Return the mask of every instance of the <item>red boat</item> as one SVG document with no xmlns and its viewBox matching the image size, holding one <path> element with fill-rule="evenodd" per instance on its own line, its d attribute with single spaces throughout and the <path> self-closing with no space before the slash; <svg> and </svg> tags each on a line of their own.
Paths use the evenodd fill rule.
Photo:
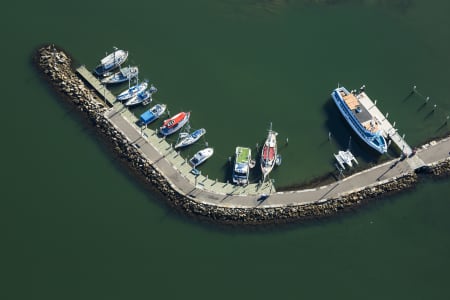
<svg viewBox="0 0 450 300">
<path fill-rule="evenodd" d="M 188 121 L 190 116 L 190 112 L 180 112 L 171 118 L 164 121 L 162 126 L 160 128 L 160 133 L 165 136 L 169 135 L 174 133 L 183 127 Z"/>
<path fill-rule="evenodd" d="M 277 143 L 276 139 L 277 133 L 274 131 L 272 131 L 272 126 L 271 124 L 269 131 L 268 136 L 264 144 L 261 154 L 261 169 L 263 176 L 263 181 L 264 181 L 266 177 L 272 170 L 277 160 Z"/>
</svg>

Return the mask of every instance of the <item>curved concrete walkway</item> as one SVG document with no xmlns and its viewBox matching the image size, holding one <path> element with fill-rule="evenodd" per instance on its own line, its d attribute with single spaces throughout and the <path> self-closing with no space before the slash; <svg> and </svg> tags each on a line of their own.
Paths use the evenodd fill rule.
<svg viewBox="0 0 450 300">
<path fill-rule="evenodd" d="M 274 187 L 268 182 L 262 185 L 252 184 L 246 187 L 235 186 L 227 183 L 213 181 L 202 175 L 196 177 L 190 173 L 191 168 L 181 156 L 163 139 L 158 137 L 154 131 L 150 129 L 142 130 L 135 125 L 136 117 L 131 113 L 120 103 L 115 103 L 114 107 L 107 111 L 105 115 L 116 128 L 125 135 L 130 142 L 165 176 L 174 189 L 196 201 L 217 206 L 230 207 L 267 207 L 304 204 L 324 201 L 380 183 L 411 172 L 424 164 L 430 164 L 448 158 L 450 149 L 450 138 L 428 144 L 420 149 L 415 156 L 403 160 L 395 159 L 343 179 L 337 182 L 317 188 L 288 192 L 276 192 Z M 263 193 L 271 195 L 263 201 L 257 200 Z"/>
</svg>

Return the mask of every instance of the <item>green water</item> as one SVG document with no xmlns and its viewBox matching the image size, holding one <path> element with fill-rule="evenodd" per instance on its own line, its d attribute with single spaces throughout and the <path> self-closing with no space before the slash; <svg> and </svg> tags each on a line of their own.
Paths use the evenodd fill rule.
<svg viewBox="0 0 450 300">
<path fill-rule="evenodd" d="M 0 50 L 4 59 L 3 85 L 1 201 L 0 299 L 60 299 L 229 298 L 438 299 L 449 297 L 448 276 L 450 257 L 448 182 L 425 182 L 413 191 L 383 200 L 341 217 L 276 229 L 242 230 L 200 224 L 174 212 L 159 197 L 137 183 L 97 139 L 90 125 L 82 122 L 71 105 L 66 105 L 47 88 L 32 67 L 30 61 L 33 50 L 41 44 L 54 43 L 68 50 L 78 62 L 93 68 L 102 55 L 114 45 L 130 51 L 130 63 L 140 66 L 142 76 L 158 86 L 154 101 L 167 103 L 172 114 L 183 109 L 192 111 L 192 128 L 207 128 L 206 140 L 216 153 L 201 169 L 212 178 L 227 179 L 227 159 L 238 145 L 254 147 L 263 141 L 270 121 L 278 132 L 283 164 L 271 174 L 277 187 L 300 183 L 333 170 L 332 153 L 347 146 L 350 131 L 331 104 L 329 93 L 339 83 L 351 89 L 366 84 L 368 93 L 414 146 L 449 130 L 443 123 L 450 110 L 448 78 L 450 74 L 450 4 L 446 1 L 311 1 L 204 0 L 188 1 L 109 2 L 104 4 L 82 1 L 64 3 L 45 1 L 34 3 L 8 2 L 0 26 L 4 43 Z M 363 166 L 376 161 L 377 157 L 355 139 L 351 147 Z M 426 106 L 418 95 L 408 97 L 413 85 L 431 101 Z M 181 154 L 188 157 L 202 146 L 197 145 Z M 137 116 L 143 109 L 134 110 Z"/>
</svg>

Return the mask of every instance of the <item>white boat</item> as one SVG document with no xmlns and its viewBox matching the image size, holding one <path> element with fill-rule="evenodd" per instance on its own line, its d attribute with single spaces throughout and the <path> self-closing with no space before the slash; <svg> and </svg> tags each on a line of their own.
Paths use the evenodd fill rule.
<svg viewBox="0 0 450 300">
<path fill-rule="evenodd" d="M 142 114 L 141 115 L 139 120 L 141 125 L 146 125 L 152 122 L 158 118 L 164 113 L 166 109 L 166 105 L 164 104 L 156 104 L 156 105 L 152 107 L 147 111 Z"/>
<path fill-rule="evenodd" d="M 125 62 L 128 56 L 128 51 L 120 50 L 115 47 L 114 48 L 114 52 L 107 55 L 103 58 L 102 58 L 100 63 L 94 70 L 94 74 L 98 75 L 99 76 L 103 76 L 114 69 L 118 67 L 123 63 Z"/>
<path fill-rule="evenodd" d="M 152 102 L 152 96 L 157 90 L 152 84 L 150 88 L 150 89 L 139 93 L 135 96 L 127 101 L 125 104 L 125 106 L 131 106 L 135 105 L 140 104 L 146 105 Z"/>
<path fill-rule="evenodd" d="M 119 83 L 130 80 L 136 77 L 137 77 L 139 72 L 138 67 L 134 66 L 136 67 L 128 67 L 122 68 L 117 72 L 101 80 L 102 84 L 112 84 Z"/>
<path fill-rule="evenodd" d="M 261 169 L 263 176 L 263 182 L 267 176 L 272 170 L 277 160 L 277 144 L 276 137 L 278 133 L 272 130 L 272 124 L 270 124 L 270 127 L 267 138 L 264 144 L 261 154 Z"/>
<path fill-rule="evenodd" d="M 206 148 L 197 152 L 189 161 L 189 162 L 194 168 L 201 164 L 208 159 L 208 158 L 212 156 L 214 152 L 213 148 Z"/>
<path fill-rule="evenodd" d="M 339 154 L 334 154 L 335 157 L 342 169 L 345 169 L 345 164 L 351 168 L 353 165 L 352 161 L 354 161 L 357 165 L 358 163 L 358 162 L 354 156 L 350 151 L 351 150 L 342 151 L 342 150 L 337 153 Z"/>
<path fill-rule="evenodd" d="M 383 135 L 380 121 L 375 117 L 360 103 L 359 98 L 363 92 L 359 94 L 349 92 L 345 87 L 339 87 L 332 91 L 331 95 L 336 105 L 343 116 L 354 131 L 366 144 L 380 153 L 383 154 L 387 152 L 387 143 Z"/>
<path fill-rule="evenodd" d="M 188 121 L 190 117 L 190 112 L 181 112 L 170 118 L 165 120 L 160 128 L 160 133 L 165 136 L 169 135 L 174 133 L 183 127 Z"/>
<path fill-rule="evenodd" d="M 142 92 L 147 89 L 148 85 L 149 84 L 145 81 L 130 87 L 122 92 L 117 96 L 117 100 L 120 101 L 128 100 L 128 99 L 132 98 L 138 94 L 138 93 Z"/>
<path fill-rule="evenodd" d="M 203 128 L 202 128 L 195 131 L 181 139 L 175 146 L 174 148 L 176 149 L 178 148 L 185 147 L 194 143 L 200 139 L 206 132 L 207 131 Z"/>
<path fill-rule="evenodd" d="M 249 178 L 250 168 L 252 168 L 251 149 L 246 147 L 242 147 L 238 146 L 235 151 L 235 161 L 233 169 L 232 178 L 233 183 L 240 185 L 245 185 L 249 183 Z"/>
</svg>

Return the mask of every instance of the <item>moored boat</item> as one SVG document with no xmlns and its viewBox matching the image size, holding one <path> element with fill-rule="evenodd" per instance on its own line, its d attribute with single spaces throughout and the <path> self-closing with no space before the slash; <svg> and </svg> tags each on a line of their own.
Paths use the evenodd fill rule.
<svg viewBox="0 0 450 300">
<path fill-rule="evenodd" d="M 352 161 L 354 161 L 357 165 L 358 163 L 358 162 L 354 156 L 350 151 L 351 150 L 342 151 L 342 150 L 337 153 L 339 154 L 334 154 L 335 157 L 337 161 L 342 169 L 345 169 L 345 164 L 351 168 L 353 165 Z"/>
<path fill-rule="evenodd" d="M 137 95 L 125 102 L 125 106 L 131 106 L 143 103 L 149 103 L 152 101 L 151 97 L 151 93 L 147 90 L 144 91 L 137 94 Z"/>
<path fill-rule="evenodd" d="M 152 84 L 149 90 L 147 90 L 143 91 L 137 94 L 137 95 L 130 99 L 125 103 L 125 106 L 129 106 L 136 105 L 141 103 L 144 105 L 146 105 L 152 102 L 152 96 L 157 90 Z"/>
<path fill-rule="evenodd" d="M 190 116 L 190 112 L 181 112 L 170 118 L 165 120 L 160 128 L 160 133 L 165 136 L 169 135 L 174 133 L 183 127 L 188 121 Z"/>
<path fill-rule="evenodd" d="M 137 95 L 137 94 L 146 90 L 148 86 L 148 82 L 144 81 L 140 83 L 130 87 L 122 92 L 117 96 L 117 100 L 120 101 L 128 100 L 128 99 L 132 98 Z"/>
<path fill-rule="evenodd" d="M 189 161 L 189 162 L 194 168 L 201 164 L 208 159 L 208 158 L 212 156 L 214 152 L 213 148 L 206 148 L 197 152 Z"/>
<path fill-rule="evenodd" d="M 139 72 L 138 67 L 134 66 L 136 67 L 128 67 L 122 68 L 117 72 L 107 77 L 102 79 L 101 82 L 104 84 L 114 84 L 119 83 L 130 80 L 136 77 L 137 77 Z"/>
<path fill-rule="evenodd" d="M 263 181 L 265 180 L 267 176 L 272 170 L 277 160 L 277 144 L 276 137 L 278 133 L 272 130 L 272 124 L 270 124 L 270 127 L 267 138 L 263 146 L 261 153 L 261 160 L 260 164 L 263 177 Z"/>
<path fill-rule="evenodd" d="M 141 115 L 139 121 L 140 121 L 140 125 L 146 125 L 152 122 L 158 118 L 164 113 L 166 109 L 166 105 L 164 104 L 156 104 L 147 111 L 142 114 Z"/>
<path fill-rule="evenodd" d="M 98 76 L 102 76 L 118 67 L 123 63 L 125 62 L 128 56 L 128 51 L 120 50 L 115 47 L 114 48 L 114 52 L 107 55 L 103 58 L 101 60 L 100 64 L 94 69 L 94 73 Z"/>
<path fill-rule="evenodd" d="M 237 146 L 235 152 L 235 161 L 233 169 L 232 178 L 233 183 L 240 185 L 245 185 L 249 183 L 249 178 L 250 168 L 252 167 L 251 150 L 250 148 Z"/>
<path fill-rule="evenodd" d="M 200 139 L 205 133 L 206 135 L 206 130 L 203 128 L 196 130 L 190 134 L 181 139 L 174 147 L 175 149 L 188 146 L 194 143 Z"/>
<path fill-rule="evenodd" d="M 377 118 L 372 116 L 368 110 L 359 102 L 358 95 L 351 93 L 344 87 L 338 87 L 333 91 L 331 95 L 335 103 L 342 115 L 356 134 L 368 145 L 381 154 L 387 153 L 387 144 L 385 139 L 382 134 L 381 123 Z"/>
</svg>

